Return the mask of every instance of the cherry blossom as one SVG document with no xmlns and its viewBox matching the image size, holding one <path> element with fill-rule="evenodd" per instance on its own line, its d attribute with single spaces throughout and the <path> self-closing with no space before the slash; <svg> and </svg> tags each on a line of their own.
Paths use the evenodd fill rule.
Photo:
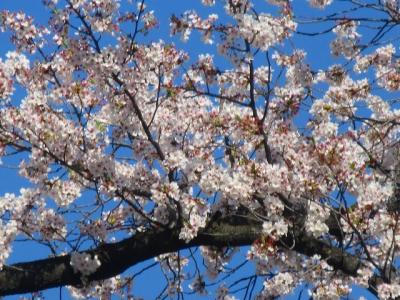
<svg viewBox="0 0 400 300">
<path fill-rule="evenodd" d="M 147 1 L 47 0 L 42 2 L 49 16 L 48 20 L 36 20 L 25 12 L 0 11 L 0 29 L 11 37 L 11 49 L 0 58 L 0 149 L 1 167 L 14 171 L 21 181 L 20 192 L 5 191 L 0 198 L 0 293 L 5 295 L 67 285 L 72 297 L 110 299 L 114 294 L 134 300 L 141 286 L 135 286 L 136 277 L 157 265 L 166 284 L 158 297 L 179 297 L 195 293 L 221 299 L 267 298 L 288 295 L 307 286 L 309 295 L 316 299 L 337 299 L 350 295 L 353 284 L 368 289 L 383 300 L 399 297 L 400 193 L 400 132 L 398 96 L 400 81 L 397 37 L 390 31 L 400 23 L 397 1 L 374 1 L 370 6 L 351 0 L 345 10 L 340 2 L 311 0 L 300 12 L 294 1 L 198 0 L 201 10 L 175 11 L 168 21 Z M 15 247 L 35 242 L 48 251 L 26 263 L 9 266 Z M 21 282 L 30 280 L 33 273 L 39 278 L 34 288 L 26 290 Z M 168 25 L 171 35 L 160 39 L 158 29 Z M 51 268 L 66 271 L 62 275 L 42 273 Z M 198 50 L 192 48 L 197 37 L 204 43 Z M 331 58 L 317 62 L 316 53 Z M 317 47 L 317 43 L 326 40 L 328 45 Z M 139 264 L 151 258 L 150 266 Z M 334 13 L 323 10 L 330 5 Z"/>
<path fill-rule="evenodd" d="M 80 273 L 83 276 L 87 276 L 93 273 L 96 269 L 100 267 L 101 263 L 97 256 L 93 257 L 95 258 L 90 257 L 90 254 L 78 253 L 74 253 L 71 257 L 71 265 L 76 273 Z"/>
<path fill-rule="evenodd" d="M 319 8 L 322 9 L 329 5 L 334 1 L 332 0 L 309 0 L 309 4 L 313 7 Z"/>
</svg>

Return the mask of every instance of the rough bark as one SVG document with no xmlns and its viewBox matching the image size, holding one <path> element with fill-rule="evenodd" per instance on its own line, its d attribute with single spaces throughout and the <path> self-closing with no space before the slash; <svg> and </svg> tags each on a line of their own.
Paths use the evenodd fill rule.
<svg viewBox="0 0 400 300">
<path fill-rule="evenodd" d="M 196 238 L 187 244 L 179 238 L 179 229 L 155 229 L 136 234 L 132 237 L 116 243 L 102 245 L 95 249 L 87 252 L 98 256 L 102 264 L 100 268 L 86 280 L 90 281 L 104 279 L 117 275 L 134 265 L 161 254 L 176 251 L 195 246 L 205 245 L 224 246 L 240 246 L 252 244 L 261 234 L 262 223 L 241 215 L 226 217 L 217 217 L 212 220 L 207 228 L 200 232 Z M 15 294 L 33 292 L 50 288 L 67 285 L 78 285 L 82 284 L 80 275 L 74 272 L 70 264 L 70 255 L 61 256 L 6 266 L 0 271 L 0 296 Z M 355 276 L 361 263 L 357 257 L 344 252 L 339 248 L 334 247 L 325 242 L 310 236 L 298 230 L 294 230 L 280 242 L 280 247 L 286 247 L 293 244 L 293 250 L 308 256 L 318 254 L 327 259 L 328 263 L 335 268 L 351 276 Z"/>
</svg>

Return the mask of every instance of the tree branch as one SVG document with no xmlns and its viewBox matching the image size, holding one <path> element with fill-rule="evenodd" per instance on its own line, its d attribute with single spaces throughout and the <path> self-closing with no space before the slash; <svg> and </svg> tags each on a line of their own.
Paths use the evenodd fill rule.
<svg viewBox="0 0 400 300">
<path fill-rule="evenodd" d="M 222 247 L 250 245 L 261 236 L 262 228 L 261 222 L 251 219 L 246 216 L 237 216 L 217 217 L 213 219 L 207 228 L 200 232 L 197 237 L 187 244 L 179 238 L 179 229 L 156 229 L 136 234 L 132 237 L 116 243 L 103 245 L 93 250 L 86 251 L 92 255 L 97 255 L 101 262 L 101 266 L 86 280 L 91 281 L 105 279 L 119 274 L 134 265 L 162 254 L 180 250 L 195 246 L 210 245 Z M 75 273 L 70 264 L 70 255 L 66 255 L 6 266 L 0 271 L 0 296 L 15 294 L 33 292 L 50 288 L 67 285 L 79 286 L 83 284 L 80 274 Z M 328 263 L 335 268 L 351 276 L 356 276 L 357 271 L 361 264 L 360 259 L 311 236 L 297 231 L 281 240 L 280 247 L 287 247 L 283 245 L 294 245 L 293 250 L 308 256 L 318 254 L 327 259 Z"/>
</svg>

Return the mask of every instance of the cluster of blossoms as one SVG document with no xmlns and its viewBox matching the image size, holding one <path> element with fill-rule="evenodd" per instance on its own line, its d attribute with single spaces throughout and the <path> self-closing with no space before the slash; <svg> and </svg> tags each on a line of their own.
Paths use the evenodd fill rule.
<svg viewBox="0 0 400 300">
<path fill-rule="evenodd" d="M 53 179 L 48 181 L 48 185 L 49 189 L 48 195 L 61 207 L 65 207 L 69 205 L 75 201 L 75 200 L 81 196 L 81 189 L 80 185 L 75 182 L 71 180 L 67 181 L 58 179 Z"/>
<path fill-rule="evenodd" d="M 269 280 L 264 282 L 264 286 L 269 296 L 281 296 L 286 295 L 291 293 L 294 286 L 295 281 L 293 279 L 291 274 L 289 273 L 278 273 L 278 274 L 273 277 L 273 278 Z"/>
<path fill-rule="evenodd" d="M 73 268 L 76 273 L 80 273 L 83 276 L 87 276 L 95 272 L 101 265 L 101 263 L 96 254 L 93 258 L 92 255 L 88 253 L 81 253 L 77 252 L 71 254 L 71 259 L 70 264 Z"/>
<path fill-rule="evenodd" d="M 239 15 L 235 15 L 238 25 L 238 34 L 244 39 L 248 41 L 252 41 L 253 46 L 262 50 L 268 50 L 272 46 L 280 42 L 289 37 L 296 28 L 296 23 L 288 16 L 284 16 L 280 18 L 275 18 L 268 14 L 261 14 L 256 17 L 250 14 L 241 14 Z"/>
<path fill-rule="evenodd" d="M 183 204 L 184 209 L 183 210 L 184 225 L 180 233 L 180 238 L 188 242 L 194 238 L 197 234 L 200 229 L 205 227 L 207 223 L 208 216 L 210 211 L 209 207 L 206 202 L 202 199 L 189 197 L 185 196 L 181 201 Z"/>
<path fill-rule="evenodd" d="M 31 53 L 35 52 L 37 46 L 43 46 L 44 42 L 44 36 L 50 33 L 46 28 L 39 28 L 35 26 L 33 18 L 22 13 L 14 13 L 7 11 L 0 11 L 0 29 L 2 32 L 10 30 L 13 34 L 11 39 L 19 51 L 27 51 Z"/>
<path fill-rule="evenodd" d="M 399 2 L 395 0 L 382 0 L 383 4 L 384 4 L 391 14 L 395 14 L 395 15 L 399 13 L 400 7 Z"/>
<path fill-rule="evenodd" d="M 209 44 L 213 43 L 212 37 L 211 35 L 213 31 L 213 25 L 216 21 L 218 19 L 218 15 L 214 14 L 208 16 L 208 18 L 203 20 L 195 11 L 187 11 L 183 14 L 182 18 L 178 18 L 174 16 L 171 19 L 171 25 L 170 23 L 171 30 L 171 35 L 174 35 L 180 33 L 182 41 L 186 42 L 189 38 L 192 31 L 195 30 L 199 30 L 203 35 L 203 39 L 204 43 Z"/>
<path fill-rule="evenodd" d="M 119 1 L 111 0 L 101 1 L 88 1 L 86 6 L 80 6 L 80 10 L 81 9 L 88 11 L 87 15 L 88 17 L 87 19 L 96 31 L 103 32 L 107 31 L 111 32 L 114 30 L 118 30 L 118 27 L 115 26 L 115 22 L 113 22 L 113 18 L 115 17 L 118 12 L 119 6 Z"/>
<path fill-rule="evenodd" d="M 287 69 L 286 77 L 287 81 L 286 85 L 291 88 L 300 87 L 309 87 L 312 85 L 313 81 L 310 66 L 305 62 L 305 58 L 306 54 L 304 51 L 298 50 L 293 53 L 293 54 L 289 56 L 283 57 L 276 55 L 277 63 L 278 65 L 285 66 Z"/>
<path fill-rule="evenodd" d="M 279 239 L 282 236 L 286 235 L 288 231 L 288 224 L 283 220 L 278 219 L 274 222 L 269 221 L 263 222 L 263 233 L 269 236 L 269 237 L 273 236 L 275 239 Z"/>
<path fill-rule="evenodd" d="M 333 31 L 337 36 L 335 40 L 330 44 L 332 54 L 336 56 L 343 55 L 345 58 L 350 59 L 354 57 L 358 52 L 358 43 L 361 35 L 357 33 L 357 22 L 350 20 L 343 19 L 339 22 Z"/>
<path fill-rule="evenodd" d="M 342 296 L 348 295 L 351 291 L 349 284 L 341 282 L 341 280 L 334 280 L 329 282 L 327 281 L 322 281 L 320 285 L 318 285 L 314 291 L 310 293 L 310 297 L 311 295 L 313 299 L 323 300 L 324 299 L 338 299 Z"/>
<path fill-rule="evenodd" d="M 20 197 L 13 194 L 6 194 L 1 198 L 0 205 L 0 214 L 7 217 L 8 221 L 4 220 L 1 221 L 1 244 L 2 254 L 0 258 L 0 266 L 3 266 L 6 260 L 9 256 L 12 250 L 11 246 L 17 237 L 17 235 L 22 233 L 29 237 L 36 233 L 40 234 L 40 238 L 47 241 L 61 240 L 65 240 L 66 231 L 65 222 L 63 216 L 57 214 L 53 209 L 45 207 L 44 198 L 37 189 L 20 189 Z"/>
<path fill-rule="evenodd" d="M 1 81 L 0 86 L 0 98 L 3 100 L 9 100 L 13 93 L 13 82 L 11 74 L 10 74 L 6 64 L 0 61 L 0 77 Z"/>
<path fill-rule="evenodd" d="M 380 298 L 385 300 L 390 299 L 395 299 L 399 297 L 400 295 L 400 284 L 389 284 L 383 283 L 378 286 L 378 291 Z"/>
<path fill-rule="evenodd" d="M 0 74 L 1 78 L 0 89 L 0 99 L 4 101 L 10 100 L 15 88 L 14 87 L 15 81 L 19 83 L 23 83 L 26 77 L 26 73 L 28 72 L 29 68 L 29 62 L 26 56 L 17 52 L 8 52 L 6 55 L 7 59 L 3 63 L 0 59 Z"/>
<path fill-rule="evenodd" d="M 12 244 L 18 232 L 17 223 L 18 222 L 12 221 L 11 221 L 7 223 L 1 222 L 0 241 L 0 247 L 1 251 L 0 260 L 0 268 L 2 269 L 4 264 L 9 256 L 12 250 Z"/>
<path fill-rule="evenodd" d="M 202 0 L 202 4 L 206 6 L 211 6 L 215 5 L 215 0 Z"/>
<path fill-rule="evenodd" d="M 332 0 L 308 0 L 309 4 L 313 7 L 320 8 L 318 9 L 323 9 L 327 6 L 331 4 L 334 1 Z"/>
<path fill-rule="evenodd" d="M 87 299 L 88 297 L 92 298 L 103 299 L 110 299 L 113 295 L 117 295 L 122 298 L 135 300 L 136 298 L 131 295 L 130 291 L 131 280 L 128 278 L 122 278 L 121 276 L 117 276 L 101 281 L 94 281 L 88 284 L 84 288 L 79 288 L 68 286 L 68 289 L 71 295 L 75 299 Z"/>
<path fill-rule="evenodd" d="M 329 217 L 330 211 L 329 213 L 329 209 L 325 208 L 319 204 L 313 203 L 311 203 L 309 207 L 309 211 L 305 225 L 308 230 L 316 237 L 319 237 L 329 231 L 329 229 L 325 222 L 325 220 Z"/>
<path fill-rule="evenodd" d="M 375 53 L 364 56 L 358 56 L 354 67 L 355 71 L 359 73 L 364 72 L 370 67 L 375 67 L 375 76 L 377 81 L 379 85 L 390 91 L 395 91 L 400 89 L 400 76 L 398 71 L 398 67 L 400 63 L 399 59 L 395 57 L 395 50 L 394 45 L 390 44 L 376 49 Z"/>
<path fill-rule="evenodd" d="M 80 233 L 84 235 L 88 235 L 96 240 L 101 241 L 105 241 L 107 237 L 108 231 L 108 227 L 106 222 L 100 220 L 93 222 L 89 222 L 86 224 L 81 224 L 79 230 L 80 228 Z M 113 222 L 112 220 L 111 223 Z"/>
<path fill-rule="evenodd" d="M 67 232 L 65 225 L 65 221 L 63 217 L 59 215 L 52 209 L 47 209 L 40 213 L 38 219 L 39 232 L 40 232 L 44 240 L 63 240 Z"/>
</svg>

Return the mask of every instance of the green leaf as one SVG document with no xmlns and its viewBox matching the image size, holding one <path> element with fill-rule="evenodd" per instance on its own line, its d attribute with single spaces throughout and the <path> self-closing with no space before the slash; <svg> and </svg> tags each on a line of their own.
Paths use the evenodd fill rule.
<svg viewBox="0 0 400 300">
<path fill-rule="evenodd" d="M 105 132 L 107 127 L 106 123 L 96 120 L 95 122 L 95 126 L 97 130 L 98 129 L 101 132 Z"/>
</svg>

